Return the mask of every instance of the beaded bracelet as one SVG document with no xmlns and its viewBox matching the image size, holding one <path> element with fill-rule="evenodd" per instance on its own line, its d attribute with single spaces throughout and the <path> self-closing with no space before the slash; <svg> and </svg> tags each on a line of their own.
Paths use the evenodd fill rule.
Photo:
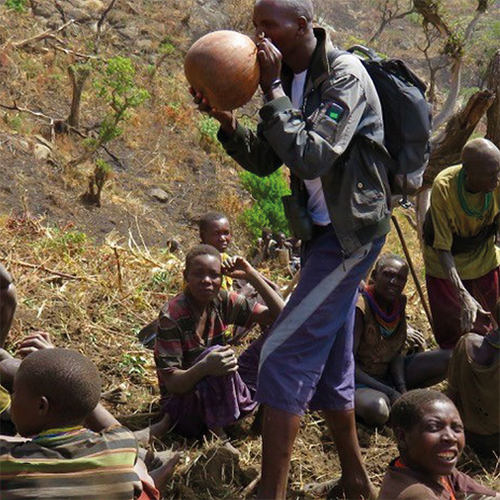
<svg viewBox="0 0 500 500">
<path fill-rule="evenodd" d="M 274 80 L 266 90 L 263 90 L 263 93 L 266 95 L 272 90 L 282 84 L 282 82 L 280 78 L 278 78 Z"/>
</svg>

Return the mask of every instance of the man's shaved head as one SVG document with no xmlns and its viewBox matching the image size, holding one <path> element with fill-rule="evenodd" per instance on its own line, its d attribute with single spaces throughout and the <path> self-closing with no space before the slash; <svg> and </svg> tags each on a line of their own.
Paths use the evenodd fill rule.
<svg viewBox="0 0 500 500">
<path fill-rule="evenodd" d="M 466 166 L 485 161 L 492 161 L 497 162 L 500 169 L 500 150 L 489 140 L 482 138 L 478 138 L 467 143 L 462 150 L 462 162 L 464 166 Z"/>
<path fill-rule="evenodd" d="M 482 138 L 478 138 L 467 143 L 463 149 L 461 157 L 463 166 L 466 172 L 466 186 L 469 191 L 474 192 L 489 192 L 494 190 L 498 185 L 500 178 L 500 151 L 491 141 Z"/>
<path fill-rule="evenodd" d="M 256 8 L 260 4 L 270 3 L 274 4 L 298 18 L 303 17 L 310 23 L 313 21 L 314 13 L 314 9 L 313 4 L 311 0 L 257 0 L 255 4 Z"/>
<path fill-rule="evenodd" d="M 281 53 L 283 62 L 297 74 L 308 68 L 316 46 L 316 39 L 313 29 L 313 20 L 314 12 L 312 0 L 256 0 L 253 13 L 253 22 L 256 37 L 264 34 Z"/>
</svg>

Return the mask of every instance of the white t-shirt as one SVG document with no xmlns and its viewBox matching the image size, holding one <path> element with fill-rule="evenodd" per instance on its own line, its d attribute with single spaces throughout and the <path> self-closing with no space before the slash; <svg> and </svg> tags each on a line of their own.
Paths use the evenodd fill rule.
<svg viewBox="0 0 500 500">
<path fill-rule="evenodd" d="M 320 178 L 319 177 L 312 180 L 304 180 L 305 185 L 309 195 L 308 202 L 308 209 L 315 224 L 325 226 L 331 223 Z M 291 100 L 295 109 L 301 109 L 303 102 L 305 84 L 307 76 L 307 69 L 299 74 L 295 74 L 292 83 Z"/>
</svg>

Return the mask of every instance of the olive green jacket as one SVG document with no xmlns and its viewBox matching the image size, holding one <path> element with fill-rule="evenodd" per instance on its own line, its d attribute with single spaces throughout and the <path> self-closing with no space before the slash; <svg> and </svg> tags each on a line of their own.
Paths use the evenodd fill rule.
<svg viewBox="0 0 500 500">
<path fill-rule="evenodd" d="M 255 133 L 238 124 L 236 131 L 230 138 L 220 129 L 219 139 L 228 154 L 246 170 L 263 177 L 271 174 L 284 163 L 290 170 L 292 175 L 292 192 L 307 204 L 307 191 L 302 180 L 320 177 L 331 222 L 345 254 L 349 255 L 364 245 L 388 233 L 390 216 L 386 163 L 390 161 L 383 144 L 384 134 L 380 103 L 371 79 L 359 60 L 354 56 L 334 49 L 325 31 L 317 27 L 315 32 L 318 42 L 309 67 L 302 109 L 294 109 L 289 97 L 282 97 L 266 103 L 260 111 L 261 120 Z M 290 96 L 293 74 L 288 67 L 283 67 L 282 78 L 285 93 Z M 331 112 L 340 109 L 340 115 Z"/>
</svg>

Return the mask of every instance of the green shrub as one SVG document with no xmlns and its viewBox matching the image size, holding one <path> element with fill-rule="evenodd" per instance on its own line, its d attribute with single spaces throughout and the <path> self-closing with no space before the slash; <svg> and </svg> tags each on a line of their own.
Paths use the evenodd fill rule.
<svg viewBox="0 0 500 500">
<path fill-rule="evenodd" d="M 94 82 L 94 86 L 97 91 L 98 96 L 102 98 L 110 107 L 110 111 L 101 124 L 99 135 L 100 144 L 106 143 L 120 136 L 124 130 L 118 126 L 129 118 L 131 109 L 136 108 L 149 98 L 149 93 L 144 89 L 138 86 L 135 81 L 135 77 L 136 71 L 130 59 L 118 56 L 108 60 L 105 65 L 100 67 L 100 73 Z"/>
<path fill-rule="evenodd" d="M 252 207 L 243 211 L 240 217 L 240 221 L 244 224 L 254 240 L 258 239 L 261 235 L 263 228 L 268 228 L 275 232 L 284 232 L 288 235 L 288 226 L 281 199 L 284 196 L 290 193 L 289 188 L 280 168 L 269 176 L 262 178 L 245 171 L 240 173 L 240 178 L 242 185 L 248 192 L 254 200 Z"/>
<path fill-rule="evenodd" d="M 217 136 L 219 128 L 219 123 L 214 119 L 208 116 L 202 116 L 198 124 L 198 128 L 200 135 L 200 139 L 202 142 L 205 141 L 209 143 L 214 144 L 218 143 Z"/>
<path fill-rule="evenodd" d="M 81 255 L 85 250 L 87 242 L 87 237 L 85 233 L 77 230 L 67 230 L 55 228 L 51 231 L 53 237 L 45 239 L 34 245 L 45 249 L 49 249 L 54 252 L 64 255 L 68 257 L 73 257 L 77 255 Z"/>
<path fill-rule="evenodd" d="M 6 0 L 5 4 L 8 9 L 10 9 L 14 10 L 18 12 L 23 12 L 27 9 L 25 9 L 26 4 L 26 0 Z"/>
<path fill-rule="evenodd" d="M 139 354 L 137 355 L 126 353 L 122 355 L 122 361 L 118 364 L 118 368 L 129 375 L 137 375 L 142 377 L 146 372 L 145 366 L 147 362 L 146 356 Z"/>
</svg>

